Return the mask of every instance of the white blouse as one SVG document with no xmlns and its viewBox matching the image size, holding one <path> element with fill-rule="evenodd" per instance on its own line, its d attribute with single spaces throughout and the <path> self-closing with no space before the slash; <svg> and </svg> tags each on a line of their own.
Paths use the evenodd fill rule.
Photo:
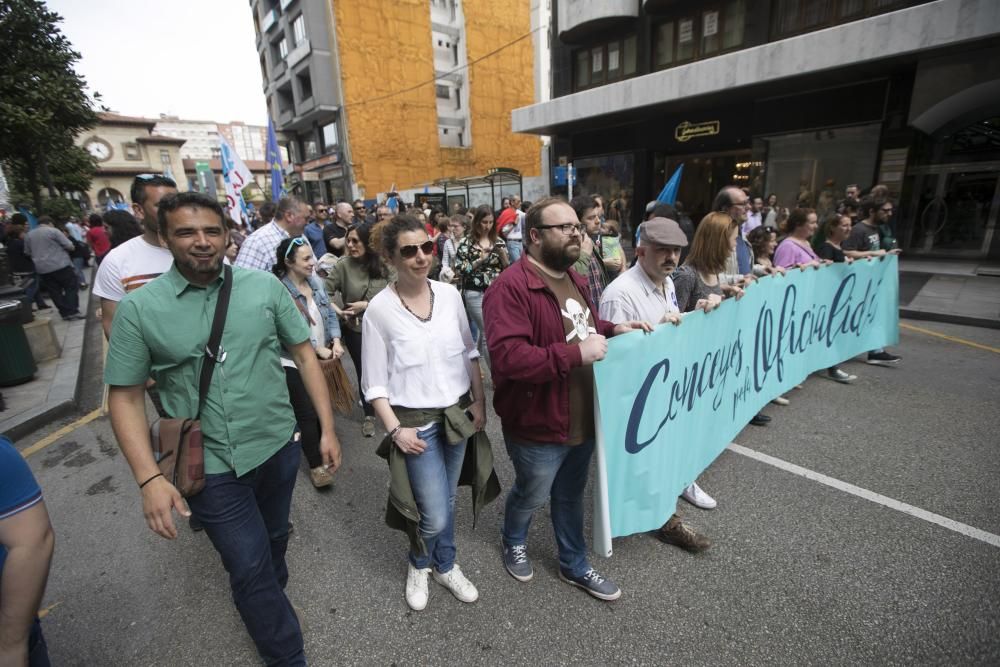
<svg viewBox="0 0 1000 667">
<path fill-rule="evenodd" d="M 362 389 L 367 402 L 386 397 L 391 405 L 412 408 L 442 408 L 451 406 L 471 388 L 468 361 L 480 357 L 473 340 L 462 298 L 456 287 L 436 281 L 429 281 L 434 295 L 433 315 L 429 322 L 422 322 L 402 305 L 399 297 L 392 287 L 386 288 L 372 298 L 365 312 L 362 328 Z"/>
</svg>

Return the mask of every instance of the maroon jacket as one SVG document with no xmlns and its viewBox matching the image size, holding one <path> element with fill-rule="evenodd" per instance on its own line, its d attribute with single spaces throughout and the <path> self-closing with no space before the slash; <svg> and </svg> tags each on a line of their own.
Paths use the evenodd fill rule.
<svg viewBox="0 0 1000 667">
<path fill-rule="evenodd" d="M 554 295 L 529 265 L 526 254 L 494 280 L 485 292 L 483 306 L 485 328 L 494 385 L 494 409 L 501 419 L 503 431 L 516 439 L 542 443 L 563 443 L 569 437 L 569 375 L 572 367 L 583 365 L 579 344 L 567 344 L 561 308 Z M 569 274 L 586 300 L 598 332 L 607 337 L 612 336 L 613 323 L 599 319 L 597 309 L 591 300 L 585 279 L 570 269 Z"/>
</svg>

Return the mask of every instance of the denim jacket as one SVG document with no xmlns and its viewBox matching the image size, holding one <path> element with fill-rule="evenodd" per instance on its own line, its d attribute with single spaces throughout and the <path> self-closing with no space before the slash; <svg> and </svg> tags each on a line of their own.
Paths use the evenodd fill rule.
<svg viewBox="0 0 1000 667">
<path fill-rule="evenodd" d="M 317 277 L 310 275 L 308 279 L 309 284 L 313 291 L 313 298 L 323 318 L 326 340 L 321 342 L 325 346 L 329 345 L 333 339 L 341 337 L 341 330 L 337 315 L 331 305 L 329 298 L 321 281 Z M 289 277 L 285 276 L 281 280 L 303 313 L 309 311 L 306 297 L 299 292 Z M 320 342 L 312 341 L 314 348 L 319 346 Z"/>
</svg>

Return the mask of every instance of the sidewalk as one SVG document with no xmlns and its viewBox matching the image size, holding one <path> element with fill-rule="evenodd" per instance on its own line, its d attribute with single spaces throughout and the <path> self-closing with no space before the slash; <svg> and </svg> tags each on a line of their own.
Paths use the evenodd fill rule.
<svg viewBox="0 0 1000 667">
<path fill-rule="evenodd" d="M 33 380 L 23 384 L 0 388 L 6 404 L 6 410 L 0 413 L 0 433 L 15 441 L 42 426 L 70 413 L 75 409 L 84 350 L 85 335 L 88 326 L 100 326 L 99 322 L 93 322 L 89 314 L 90 288 L 79 292 L 80 302 L 79 311 L 88 317 L 81 320 L 65 321 L 60 318 L 55 308 L 36 314 L 36 318 L 50 318 L 62 351 L 60 358 L 38 364 L 38 369 Z"/>
<path fill-rule="evenodd" d="M 900 316 L 906 318 L 944 322 L 1000 329 L 1000 267 L 983 262 L 906 259 L 900 259 Z"/>
</svg>

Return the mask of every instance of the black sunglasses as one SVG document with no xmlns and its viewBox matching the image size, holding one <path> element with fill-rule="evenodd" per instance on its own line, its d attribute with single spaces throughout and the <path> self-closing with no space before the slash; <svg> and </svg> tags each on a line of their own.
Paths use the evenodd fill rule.
<svg viewBox="0 0 1000 667">
<path fill-rule="evenodd" d="M 416 256 L 418 249 L 426 256 L 430 256 L 432 254 L 434 246 L 434 241 L 430 240 L 418 245 L 405 245 L 399 247 L 399 254 L 404 259 L 410 259 Z"/>
</svg>

